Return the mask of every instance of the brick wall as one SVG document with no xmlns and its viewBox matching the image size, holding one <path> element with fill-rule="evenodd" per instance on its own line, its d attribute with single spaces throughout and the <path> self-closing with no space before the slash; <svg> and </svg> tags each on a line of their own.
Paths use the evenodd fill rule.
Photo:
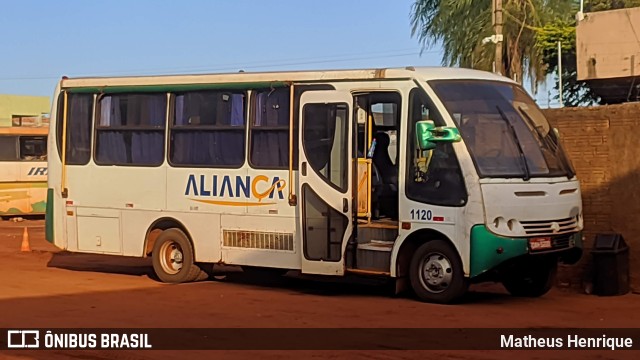
<svg viewBox="0 0 640 360">
<path fill-rule="evenodd" d="M 640 291 L 640 102 L 630 104 L 582 108 L 549 109 L 544 111 L 552 125 L 559 129 L 562 142 L 575 168 L 581 184 L 584 212 L 586 244 L 586 252 L 578 266 L 562 267 L 559 276 L 560 283 L 566 286 L 584 286 L 590 279 L 592 258 L 590 252 L 596 233 L 615 232 L 622 234 L 630 248 L 631 283 L 635 291 Z"/>
</svg>

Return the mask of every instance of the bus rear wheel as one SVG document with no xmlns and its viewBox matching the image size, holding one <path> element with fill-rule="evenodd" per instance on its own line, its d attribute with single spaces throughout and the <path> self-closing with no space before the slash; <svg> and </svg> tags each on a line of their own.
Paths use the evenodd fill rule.
<svg viewBox="0 0 640 360">
<path fill-rule="evenodd" d="M 466 293 L 468 286 L 468 282 L 464 275 L 461 261 L 456 251 L 451 245 L 444 241 L 440 240 L 433 240 L 422 245 L 417 249 L 412 258 L 410 266 L 410 272 L 409 276 L 413 290 L 420 300 L 429 302 L 440 303 L 451 303 L 456 301 Z"/>
<path fill-rule="evenodd" d="M 154 270 L 156 275 L 162 282 L 171 283 L 176 283 L 191 282 L 201 278 L 203 271 L 195 264 L 193 248 L 188 238 L 184 232 L 176 228 L 172 228 L 164 231 L 159 235 L 155 242 L 152 253 L 152 261 Z"/>
<path fill-rule="evenodd" d="M 502 280 L 503 285 L 511 295 L 522 297 L 539 297 L 545 294 L 550 290 L 554 283 L 557 271 L 557 261 L 554 257 L 537 262 L 531 261 L 524 263 L 517 269 L 515 269 Z"/>
</svg>

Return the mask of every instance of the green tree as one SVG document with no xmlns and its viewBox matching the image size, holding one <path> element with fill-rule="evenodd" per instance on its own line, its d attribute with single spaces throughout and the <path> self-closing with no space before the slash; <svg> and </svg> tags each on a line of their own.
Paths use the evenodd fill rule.
<svg viewBox="0 0 640 360">
<path fill-rule="evenodd" d="M 579 5 L 579 0 L 503 0 L 504 14 L 504 27 L 503 67 L 507 76 L 521 81 L 526 73 L 532 81 L 532 88 L 536 90 L 536 85 L 546 80 L 549 75 L 557 73 L 557 42 L 562 41 L 563 67 L 563 97 L 565 105 L 572 106 L 597 103 L 599 100 L 585 82 L 577 81 L 575 41 L 575 18 Z M 411 11 L 412 34 L 417 37 L 424 49 L 438 44 L 442 46 L 444 54 L 442 61 L 443 65 L 492 70 L 495 50 L 493 44 L 482 44 L 482 40 L 494 33 L 492 25 L 492 0 L 416 0 Z M 586 0 L 585 11 L 589 12 L 640 6 L 640 0 Z"/>
<path fill-rule="evenodd" d="M 493 35 L 492 18 L 492 0 L 416 0 L 413 6 L 411 15 L 412 33 L 425 48 L 440 44 L 444 52 L 443 64 L 450 66 L 460 66 L 492 71 L 495 49 L 493 44 L 482 44 L 483 38 Z M 536 48 L 536 30 L 569 10 L 571 1 L 567 0 L 503 0 L 504 27 L 503 66 L 506 76 L 520 80 L 527 74 L 535 85 L 545 80 L 546 65 L 543 61 L 542 53 Z"/>
<path fill-rule="evenodd" d="M 594 12 L 608 10 L 636 7 L 640 7 L 640 0 L 592 0 L 590 1 L 588 0 L 584 2 L 585 12 Z"/>
<path fill-rule="evenodd" d="M 558 69 L 557 44 L 559 40 L 562 44 L 563 84 L 563 101 L 565 106 L 575 106 L 596 104 L 600 102 L 599 98 L 592 90 L 586 81 L 577 81 L 576 36 L 576 22 L 573 16 L 579 10 L 579 1 L 574 1 L 572 11 L 567 15 L 562 16 L 547 24 L 537 31 L 536 40 L 536 46 L 539 50 L 547 67 L 547 75 L 557 74 Z M 584 4 L 584 12 L 592 12 L 610 10 L 640 6 L 640 0 L 587 0 Z M 558 91 L 558 85 L 556 81 L 554 88 Z"/>
<path fill-rule="evenodd" d="M 561 43 L 562 66 L 563 97 L 563 104 L 570 107 L 584 105 L 591 105 L 599 103 L 599 97 L 592 91 L 587 82 L 577 80 L 576 36 L 575 20 L 563 19 L 558 19 L 545 25 L 537 31 L 536 38 L 536 46 L 542 54 L 543 61 L 546 66 L 546 72 L 548 76 L 557 77 L 558 69 L 558 42 Z M 554 89 L 559 93 L 559 86 L 557 80 L 554 83 Z M 557 101 L 560 96 L 556 96 Z"/>
</svg>

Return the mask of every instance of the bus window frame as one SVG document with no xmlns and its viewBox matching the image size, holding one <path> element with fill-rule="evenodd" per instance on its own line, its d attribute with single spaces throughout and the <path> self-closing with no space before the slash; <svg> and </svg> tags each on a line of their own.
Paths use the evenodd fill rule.
<svg viewBox="0 0 640 360">
<path fill-rule="evenodd" d="M 434 112 L 432 120 L 435 122 L 436 126 L 446 126 L 445 115 L 438 108 L 432 97 L 420 86 L 412 88 L 409 92 L 407 102 L 407 130 L 404 136 L 406 139 L 405 147 L 404 166 L 405 177 L 404 186 L 404 195 L 409 200 L 424 204 L 446 207 L 459 208 L 466 206 L 469 201 L 469 193 L 466 182 L 464 171 L 460 159 L 460 155 L 452 143 L 439 143 L 438 147 L 450 147 L 451 152 L 455 157 L 454 161 L 457 169 L 457 172 L 461 179 L 459 191 L 461 196 L 461 202 L 445 201 L 435 201 L 416 196 L 409 185 L 409 181 L 414 181 L 414 174 L 412 173 L 414 157 L 412 150 L 412 146 L 417 146 L 415 135 L 415 123 L 412 116 L 416 99 L 426 105 Z M 437 148 L 430 151 L 435 151 L 439 148 Z"/>
<path fill-rule="evenodd" d="M 226 91 L 220 90 L 205 90 L 203 89 L 169 93 L 169 103 L 167 117 L 167 125 L 165 135 L 165 158 L 170 167 L 175 168 L 199 168 L 222 169 L 232 169 L 234 170 L 241 169 L 246 166 L 248 157 L 248 141 L 247 136 L 249 117 L 249 99 L 252 91 L 247 89 L 242 89 Z M 242 129 L 245 143 L 243 147 L 243 162 L 239 165 L 210 165 L 204 164 L 200 165 L 196 164 L 176 164 L 171 160 L 172 132 L 176 126 L 174 125 L 176 117 L 175 110 L 176 109 L 175 102 L 178 95 L 194 92 L 202 92 L 205 91 L 238 94 L 242 93 L 245 97 L 244 112 L 244 123 Z M 241 131 L 237 127 L 214 125 L 200 125 L 193 126 L 193 130 L 209 130 L 226 131 L 219 129 L 226 128 L 230 131 Z"/>
<path fill-rule="evenodd" d="M 94 99 L 93 130 L 92 128 L 93 140 L 91 147 L 91 158 L 96 166 L 103 167 L 118 166 L 123 167 L 158 168 L 164 165 L 167 159 L 166 152 L 168 117 L 168 111 L 169 93 L 163 92 L 133 92 L 111 93 L 101 93 L 96 97 Z M 98 131 L 104 131 L 105 126 L 99 126 L 101 110 L 101 101 L 106 96 L 139 95 L 157 95 L 159 94 L 163 95 L 165 99 L 165 110 L 164 125 L 162 129 L 157 129 L 150 126 L 141 126 L 131 129 L 126 129 L 126 126 L 118 126 L 122 129 L 105 131 L 155 131 L 159 132 L 162 131 L 164 141 L 162 148 L 163 154 L 161 163 L 155 164 L 118 163 L 105 163 L 98 161 L 97 157 L 96 157 L 98 145 Z"/>
<path fill-rule="evenodd" d="M 16 156 L 12 159 L 1 159 L 0 157 L 0 162 L 30 162 L 46 162 L 49 155 L 49 151 L 47 145 L 47 135 L 43 134 L 34 135 L 28 134 L 10 134 L 6 135 L 0 135 L 0 138 L 6 139 L 9 138 L 13 138 L 15 153 Z M 22 146 L 21 146 L 23 138 L 42 138 L 45 145 L 45 159 L 24 159 L 22 153 Z"/>
<path fill-rule="evenodd" d="M 291 164 L 287 164 L 280 166 L 261 166 L 257 165 L 252 161 L 253 149 L 253 135 L 255 128 L 260 129 L 257 131 L 286 131 L 288 140 L 287 145 L 288 145 L 292 142 L 290 138 L 290 119 L 292 115 L 291 113 L 288 114 L 287 125 L 269 126 L 255 126 L 256 112 L 256 98 L 258 94 L 270 90 L 265 88 L 261 88 L 259 89 L 252 89 L 250 96 L 249 103 L 248 121 L 247 128 L 248 133 L 247 140 L 247 149 L 246 158 L 247 162 L 252 169 L 261 170 L 288 170 Z M 297 151 L 297 144 L 295 144 L 297 138 L 295 131 L 298 127 L 298 117 L 294 110 L 294 162 L 297 162 L 296 149 Z M 297 84 L 294 88 L 294 108 L 296 108 L 295 104 L 299 104 L 300 95 L 296 94 L 297 88 Z M 291 86 L 274 88 L 274 90 L 286 88 L 288 89 L 287 98 L 291 100 Z M 289 112 L 291 108 L 291 104 L 288 104 L 287 108 Z M 289 157 L 287 156 L 286 161 L 289 162 Z M 294 163 L 294 169 L 298 168 Z M 292 151 L 288 148 L 288 152 Z"/>
</svg>

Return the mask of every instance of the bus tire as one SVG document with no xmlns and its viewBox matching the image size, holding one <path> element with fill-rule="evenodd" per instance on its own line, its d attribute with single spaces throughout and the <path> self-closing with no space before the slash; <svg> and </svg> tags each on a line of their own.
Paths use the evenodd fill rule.
<svg viewBox="0 0 640 360">
<path fill-rule="evenodd" d="M 555 258 L 537 263 L 528 262 L 515 271 L 512 272 L 502 280 L 503 285 L 511 295 L 521 297 L 539 297 L 545 295 L 552 287 L 555 281 L 557 270 L 557 261 Z"/>
<path fill-rule="evenodd" d="M 152 253 L 152 261 L 154 270 L 156 275 L 162 282 L 171 283 L 182 283 L 195 281 L 202 278 L 203 271 L 195 264 L 194 253 L 192 246 L 187 236 L 182 230 L 175 228 L 171 228 L 162 232 L 158 237 L 155 242 Z"/>
<path fill-rule="evenodd" d="M 435 240 L 424 243 L 416 250 L 411 260 L 409 274 L 411 285 L 415 293 L 420 300 L 428 302 L 441 303 L 445 304 L 454 302 L 462 297 L 466 292 L 468 288 L 468 280 L 464 275 L 462 264 L 457 252 L 450 244 L 442 240 Z"/>
</svg>

